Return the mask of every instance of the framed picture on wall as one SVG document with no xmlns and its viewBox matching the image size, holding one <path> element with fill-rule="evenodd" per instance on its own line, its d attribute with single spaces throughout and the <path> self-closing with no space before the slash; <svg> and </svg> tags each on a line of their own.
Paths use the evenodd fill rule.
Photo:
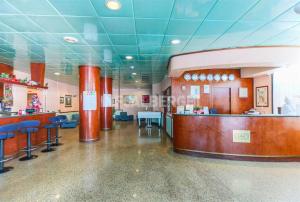
<svg viewBox="0 0 300 202">
<path fill-rule="evenodd" d="M 60 104 L 64 104 L 64 97 L 60 97 Z"/>
<path fill-rule="evenodd" d="M 148 95 L 143 95 L 142 98 L 142 103 L 150 103 L 150 96 Z"/>
<path fill-rule="evenodd" d="M 262 86 L 260 87 L 256 87 L 256 107 L 268 107 L 268 105 L 269 107 L 268 86 Z"/>
<path fill-rule="evenodd" d="M 65 107 L 72 107 L 72 95 L 65 95 Z"/>
<path fill-rule="evenodd" d="M 135 95 L 125 95 L 123 96 L 124 104 L 135 104 L 137 99 Z"/>
</svg>

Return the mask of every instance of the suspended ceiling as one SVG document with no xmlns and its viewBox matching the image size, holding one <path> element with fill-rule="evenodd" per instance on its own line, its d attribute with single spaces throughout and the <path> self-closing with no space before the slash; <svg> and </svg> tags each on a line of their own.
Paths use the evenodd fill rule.
<svg viewBox="0 0 300 202">
<path fill-rule="evenodd" d="M 122 6 L 120 10 L 114 11 L 107 8 L 104 0 L 0 0 L 0 62 L 11 64 L 18 64 L 16 68 L 25 71 L 29 68 L 20 64 L 31 62 L 45 62 L 47 67 L 47 76 L 56 79 L 75 84 L 78 82 L 78 65 L 83 64 L 99 65 L 102 69 L 103 74 L 112 75 L 116 83 L 120 75 L 120 82 L 123 87 L 146 87 L 161 80 L 167 73 L 167 65 L 170 55 L 209 49 L 250 46 L 289 45 L 300 45 L 300 16 L 294 12 L 294 7 L 300 0 L 119 0 Z M 71 36 L 78 39 L 78 43 L 72 44 L 63 41 L 64 36 Z M 182 43 L 175 45 L 170 44 L 173 39 L 179 39 Z M 125 60 L 126 55 L 133 56 L 133 60 Z M 62 76 L 54 76 L 54 72 L 60 72 Z M 134 69 L 129 68 L 134 65 Z"/>
</svg>

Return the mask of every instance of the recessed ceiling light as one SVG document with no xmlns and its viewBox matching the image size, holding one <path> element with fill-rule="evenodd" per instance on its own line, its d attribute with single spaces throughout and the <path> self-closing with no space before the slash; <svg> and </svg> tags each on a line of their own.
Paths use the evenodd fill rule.
<svg viewBox="0 0 300 202">
<path fill-rule="evenodd" d="M 300 14 L 300 3 L 298 3 L 294 8 L 294 12 L 298 14 Z"/>
<path fill-rule="evenodd" d="M 121 3 L 117 0 L 106 0 L 106 7 L 112 10 L 119 10 L 121 7 Z"/>
<path fill-rule="evenodd" d="M 170 42 L 174 45 L 180 44 L 182 42 L 178 39 L 175 39 Z"/>
<path fill-rule="evenodd" d="M 133 58 L 133 56 L 126 56 L 125 58 L 128 60 L 132 60 Z"/>
<path fill-rule="evenodd" d="M 65 36 L 67 37 L 64 37 L 64 41 L 68 42 L 69 43 L 77 43 L 78 41 L 78 39 L 74 37 L 69 36 Z"/>
<path fill-rule="evenodd" d="M 137 75 L 137 73 L 133 72 L 132 75 Z"/>
<path fill-rule="evenodd" d="M 135 82 L 138 83 L 137 79 Z"/>
<path fill-rule="evenodd" d="M 134 66 L 130 66 L 131 69 L 134 69 Z"/>
<path fill-rule="evenodd" d="M 59 76 L 61 74 L 59 72 L 55 72 L 54 75 Z"/>
</svg>

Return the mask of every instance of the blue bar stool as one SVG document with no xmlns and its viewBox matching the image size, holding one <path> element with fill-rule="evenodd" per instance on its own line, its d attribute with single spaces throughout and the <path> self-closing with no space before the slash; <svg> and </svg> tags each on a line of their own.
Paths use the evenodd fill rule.
<svg viewBox="0 0 300 202">
<path fill-rule="evenodd" d="M 50 123 L 44 126 L 47 130 L 47 141 L 44 143 L 47 145 L 46 149 L 42 150 L 43 153 L 55 151 L 55 149 L 50 146 L 52 146 L 51 135 L 51 129 L 56 129 L 56 131 L 59 125 L 59 119 L 56 117 L 53 117 L 49 118 L 49 120 Z"/>
<path fill-rule="evenodd" d="M 4 162 L 10 159 L 4 159 L 4 141 L 7 139 L 15 137 L 15 136 L 14 132 L 18 130 L 19 128 L 19 124 L 6 124 L 8 125 L 4 125 L 0 126 L 0 174 L 3 173 L 7 172 L 12 169 L 14 168 L 12 167 L 4 167 Z"/>
<path fill-rule="evenodd" d="M 67 121 L 67 117 L 64 115 L 59 115 L 55 117 L 57 119 L 57 123 L 58 125 L 56 129 L 55 143 L 51 144 L 51 146 L 60 146 L 64 144 L 62 143 L 59 142 L 59 138 L 61 138 L 61 136 L 59 136 L 58 131 L 59 131 L 58 126 L 61 126 L 61 124 Z"/>
<path fill-rule="evenodd" d="M 25 149 L 22 151 L 26 151 L 26 156 L 23 157 L 18 160 L 23 161 L 25 161 L 37 158 L 39 156 L 35 155 L 32 155 L 31 152 L 32 151 L 36 149 L 37 148 L 32 147 L 31 140 L 31 134 L 38 131 L 38 128 L 40 124 L 40 121 L 35 120 L 32 120 L 28 121 L 24 121 L 20 123 L 21 131 L 22 133 L 26 133 L 27 135 L 27 145 Z"/>
</svg>

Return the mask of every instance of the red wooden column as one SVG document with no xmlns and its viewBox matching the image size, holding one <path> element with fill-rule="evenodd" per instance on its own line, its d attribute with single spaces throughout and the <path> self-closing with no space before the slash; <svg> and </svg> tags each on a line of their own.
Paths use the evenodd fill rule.
<svg viewBox="0 0 300 202">
<path fill-rule="evenodd" d="M 36 82 L 43 86 L 44 86 L 45 72 L 45 64 L 43 63 L 31 63 L 31 80 Z"/>
<path fill-rule="evenodd" d="M 79 66 L 79 85 L 80 101 L 79 105 L 80 117 L 80 129 L 79 140 L 82 142 L 89 142 L 96 141 L 100 139 L 100 95 L 101 97 L 100 90 L 100 83 L 101 71 L 99 67 L 95 66 L 81 65 L 83 66 Z"/>
<path fill-rule="evenodd" d="M 112 78 L 106 77 L 102 77 L 101 80 L 101 88 L 100 86 L 101 92 L 101 113 L 100 111 L 101 129 L 104 130 L 108 130 L 112 129 Z"/>
</svg>

